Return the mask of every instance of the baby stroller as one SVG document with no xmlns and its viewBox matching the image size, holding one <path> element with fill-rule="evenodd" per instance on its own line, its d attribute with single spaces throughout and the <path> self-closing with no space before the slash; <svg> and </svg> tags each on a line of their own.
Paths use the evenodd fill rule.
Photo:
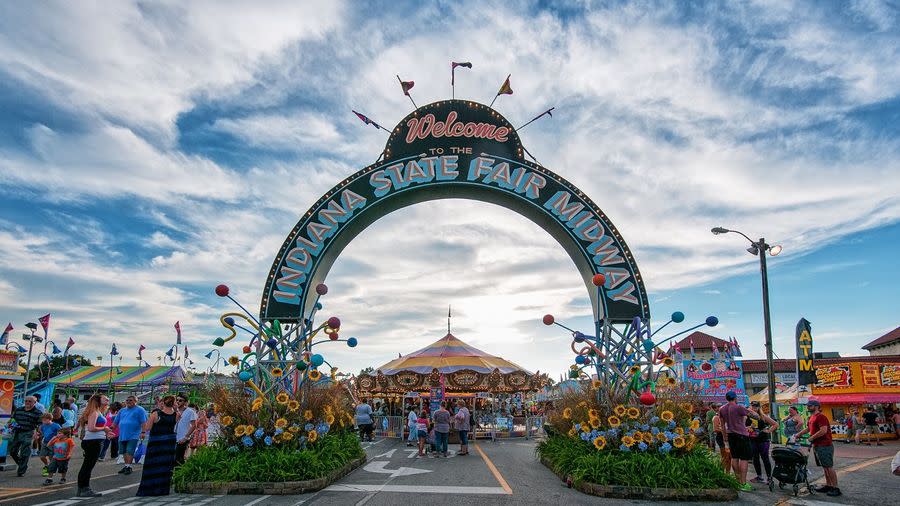
<svg viewBox="0 0 900 506">
<path fill-rule="evenodd" d="M 788 484 L 793 485 L 793 491 L 795 496 L 799 495 L 800 484 L 805 484 L 809 493 L 813 494 L 814 491 L 809 482 L 807 464 L 808 460 L 808 456 L 797 449 L 786 447 L 775 447 L 772 451 L 772 455 L 775 465 L 773 472 L 773 480 L 769 480 L 769 485 L 770 491 L 774 491 L 774 479 L 777 479 L 779 488 L 782 489 Z"/>
</svg>

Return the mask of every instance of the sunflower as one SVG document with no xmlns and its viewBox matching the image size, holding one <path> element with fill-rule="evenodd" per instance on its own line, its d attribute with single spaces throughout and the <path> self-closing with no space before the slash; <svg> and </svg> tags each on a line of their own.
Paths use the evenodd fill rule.
<svg viewBox="0 0 900 506">
<path fill-rule="evenodd" d="M 676 385 L 677 381 L 674 377 L 667 377 L 666 380 L 666 384 L 670 386 L 672 386 Z"/>
<path fill-rule="evenodd" d="M 275 427 L 281 429 L 285 428 L 288 424 L 288 421 L 284 418 L 278 418 L 275 423 Z"/>
<path fill-rule="evenodd" d="M 627 414 L 630 419 L 636 419 L 639 417 L 640 413 L 639 409 L 635 407 L 629 407 L 627 410 Z"/>
<path fill-rule="evenodd" d="M 593 389 L 598 389 L 602 384 L 600 380 L 598 379 L 594 379 L 591 381 L 591 385 Z"/>
<path fill-rule="evenodd" d="M 591 429 L 589 422 L 582 422 L 581 424 L 581 428 L 583 432 L 588 433 L 592 430 Z"/>
<path fill-rule="evenodd" d="M 621 439 L 622 444 L 629 447 L 634 445 L 635 444 L 635 440 L 630 436 L 623 436 Z"/>
<path fill-rule="evenodd" d="M 583 408 L 587 407 L 587 403 L 586 401 L 582 401 L 578 403 L 577 406 Z"/>
<path fill-rule="evenodd" d="M 663 365 L 670 368 L 674 366 L 675 364 L 675 360 L 670 357 L 666 357 L 663 361 Z"/>
<path fill-rule="evenodd" d="M 610 416 L 607 420 L 609 424 L 612 428 L 616 428 L 620 426 L 621 425 L 621 421 L 618 417 L 614 416 Z"/>
<path fill-rule="evenodd" d="M 601 423 L 600 419 L 595 417 L 591 417 L 589 421 L 589 423 L 592 429 L 597 429 L 599 428 Z"/>
<path fill-rule="evenodd" d="M 674 430 L 674 432 L 678 434 L 680 436 L 684 436 L 685 431 L 684 430 L 682 427 L 676 427 Z"/>
<path fill-rule="evenodd" d="M 685 411 L 690 414 L 691 413 L 693 413 L 694 408 L 692 404 L 687 402 L 685 402 L 680 404 L 681 409 Z"/>
<path fill-rule="evenodd" d="M 614 408 L 614 411 L 617 416 L 621 417 L 625 415 L 627 411 L 626 407 L 620 404 Z"/>
<path fill-rule="evenodd" d="M 314 417 L 313 413 L 311 410 L 307 409 L 304 413 L 304 419 L 307 421 L 311 421 Z"/>
<path fill-rule="evenodd" d="M 661 443 L 663 443 L 667 441 L 667 437 L 664 432 L 659 432 L 658 434 L 657 432 L 656 439 Z"/>
<path fill-rule="evenodd" d="M 599 436 L 593 440 L 593 444 L 597 450 L 602 450 L 606 445 L 606 440 L 603 436 Z"/>
<path fill-rule="evenodd" d="M 321 377 L 321 373 L 317 370 L 313 369 L 308 372 L 308 376 L 311 381 L 319 381 Z"/>
<path fill-rule="evenodd" d="M 643 439 L 643 432 L 639 431 L 635 431 L 632 436 L 633 437 L 635 441 L 642 441 Z"/>
<path fill-rule="evenodd" d="M 661 412 L 660 417 L 661 419 L 667 422 L 672 421 L 674 418 L 674 414 L 670 411 L 668 410 Z"/>
<path fill-rule="evenodd" d="M 283 369 L 279 368 L 280 367 L 276 367 L 271 370 L 271 372 L 272 376 L 277 377 L 281 377 L 284 373 Z"/>
<path fill-rule="evenodd" d="M 263 403 L 263 398 L 259 397 L 253 400 L 251 407 L 251 411 L 257 411 L 261 408 Z"/>
<path fill-rule="evenodd" d="M 630 369 L 630 374 L 634 375 L 635 374 L 639 373 L 641 368 L 637 365 L 633 365 Z"/>
<path fill-rule="evenodd" d="M 577 433 L 577 431 L 574 426 L 568 431 L 568 436 L 573 437 L 575 437 Z"/>
<path fill-rule="evenodd" d="M 330 414 L 326 414 L 325 418 L 325 422 L 329 425 L 331 425 L 335 422 L 335 418 L 334 415 Z"/>
<path fill-rule="evenodd" d="M 643 441 L 647 444 L 651 444 L 653 441 L 653 437 L 652 433 L 648 432 L 645 432 L 642 434 L 643 438 L 642 436 Z"/>
<path fill-rule="evenodd" d="M 563 418 L 566 419 L 570 419 L 572 415 L 572 411 L 570 407 L 569 409 L 568 407 L 563 410 Z"/>
<path fill-rule="evenodd" d="M 283 441 L 289 441 L 293 439 L 294 437 L 294 433 L 292 432 L 285 432 L 281 434 L 281 437 Z"/>
<path fill-rule="evenodd" d="M 674 438 L 673 437 L 672 443 L 675 448 L 681 448 L 685 446 L 685 440 L 683 437 L 679 436 Z"/>
<path fill-rule="evenodd" d="M 700 421 L 697 419 L 693 419 L 690 424 L 690 428 L 691 430 L 695 430 L 699 429 L 700 425 Z"/>
<path fill-rule="evenodd" d="M 692 449 L 694 446 L 699 440 L 694 434 L 690 434 L 689 439 L 688 437 L 687 445 L 688 449 Z"/>
<path fill-rule="evenodd" d="M 592 418 L 599 418 L 599 415 L 596 409 L 590 409 L 588 412 L 589 417 Z"/>
<path fill-rule="evenodd" d="M 248 435 L 253 434 L 256 429 L 256 427 L 252 425 L 246 425 L 245 428 L 245 434 Z"/>
<path fill-rule="evenodd" d="M 233 366 L 237 366 L 240 362 L 240 358 L 236 356 L 232 356 L 228 358 L 228 363 Z"/>
<path fill-rule="evenodd" d="M 234 433 L 236 437 L 240 437 L 246 434 L 244 425 L 239 425 L 235 427 L 234 432 Z"/>
<path fill-rule="evenodd" d="M 285 405 L 289 402 L 290 399 L 288 394 L 284 392 L 280 392 L 276 397 L 276 401 L 280 404 Z"/>
<path fill-rule="evenodd" d="M 220 423 L 224 426 L 229 426 L 233 423 L 233 418 L 230 416 L 225 415 L 227 416 L 223 416 L 220 420 Z"/>
<path fill-rule="evenodd" d="M 295 412 L 299 409 L 300 405 L 299 401 L 294 400 L 290 400 L 287 405 L 290 412 Z"/>
<path fill-rule="evenodd" d="M 307 440 L 311 443 L 315 442 L 316 441 L 318 437 L 318 432 L 317 434 L 316 430 L 312 430 L 308 432 L 307 436 Z"/>
<path fill-rule="evenodd" d="M 286 430 L 290 432 L 291 433 L 298 433 L 300 429 L 298 426 L 294 425 L 293 425 Z"/>
</svg>

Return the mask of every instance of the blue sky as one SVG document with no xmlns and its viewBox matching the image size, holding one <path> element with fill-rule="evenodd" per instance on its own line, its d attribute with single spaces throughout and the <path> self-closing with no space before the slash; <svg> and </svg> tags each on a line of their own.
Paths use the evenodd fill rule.
<svg viewBox="0 0 900 506">
<path fill-rule="evenodd" d="M 497 100 L 496 108 L 516 125 L 554 105 L 554 115 L 523 130 L 521 139 L 536 158 L 583 189 L 616 224 L 640 263 L 655 320 L 680 309 L 694 322 L 714 313 L 723 322 L 711 333 L 740 339 L 746 356 L 763 357 L 759 269 L 739 235 L 712 236 L 709 229 L 720 224 L 785 246 L 769 267 L 776 354 L 793 357 L 792 327 L 802 315 L 812 322 L 818 349 L 860 355 L 860 346 L 897 326 L 900 223 L 900 14 L 894 2 L 744 2 L 739 4 L 650 2 L 403 2 L 303 4 L 298 2 L 121 2 L 104 3 L 6 3 L 0 6 L 0 319 L 20 328 L 47 312 L 54 314 L 50 337 L 63 344 L 72 335 L 79 353 L 106 354 L 113 341 L 129 360 L 143 342 L 152 358 L 169 348 L 178 319 L 195 358 L 211 349 L 210 341 L 224 333 L 216 319 L 228 306 L 211 291 L 223 281 L 246 306 L 255 308 L 276 250 L 304 210 L 345 175 L 374 162 L 386 140 L 385 133 L 363 125 L 349 111 L 355 109 L 390 127 L 411 111 L 394 75 L 417 82 L 412 94 L 420 105 L 449 97 L 449 61 L 472 61 L 474 68 L 457 72 L 457 97 L 487 102 L 510 72 L 514 94 Z M 327 351 L 329 360 L 352 372 L 418 348 L 444 335 L 446 307 L 452 303 L 456 336 L 533 370 L 561 372 L 572 359 L 566 336 L 539 323 L 545 312 L 585 329 L 591 328 L 585 288 L 567 255 L 541 228 L 503 208 L 470 201 L 439 201 L 407 208 L 377 221 L 350 244 L 329 274 L 326 313 L 339 315 L 361 346 Z"/>
</svg>

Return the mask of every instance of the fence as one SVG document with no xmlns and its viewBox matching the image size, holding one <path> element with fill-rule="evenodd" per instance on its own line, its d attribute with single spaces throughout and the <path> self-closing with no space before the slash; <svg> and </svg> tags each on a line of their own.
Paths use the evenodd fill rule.
<svg viewBox="0 0 900 506">
<path fill-rule="evenodd" d="M 528 439 L 542 435 L 545 417 L 541 416 L 513 417 L 499 417 L 492 415 L 475 415 L 473 422 L 474 427 L 471 436 L 475 439 L 488 439 L 492 440 L 514 438 L 523 438 Z M 374 416 L 374 436 L 400 439 L 405 437 L 404 431 L 406 430 L 407 420 L 405 416 Z"/>
</svg>

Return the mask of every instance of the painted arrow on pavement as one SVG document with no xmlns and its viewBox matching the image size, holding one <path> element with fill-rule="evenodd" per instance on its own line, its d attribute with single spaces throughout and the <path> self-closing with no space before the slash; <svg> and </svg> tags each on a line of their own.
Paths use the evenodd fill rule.
<svg viewBox="0 0 900 506">
<path fill-rule="evenodd" d="M 407 467 L 400 467 L 394 470 L 384 468 L 390 463 L 385 461 L 372 461 L 364 467 L 364 470 L 370 472 L 384 474 L 390 474 L 391 478 L 427 473 L 433 472 L 429 470 Z"/>
</svg>

